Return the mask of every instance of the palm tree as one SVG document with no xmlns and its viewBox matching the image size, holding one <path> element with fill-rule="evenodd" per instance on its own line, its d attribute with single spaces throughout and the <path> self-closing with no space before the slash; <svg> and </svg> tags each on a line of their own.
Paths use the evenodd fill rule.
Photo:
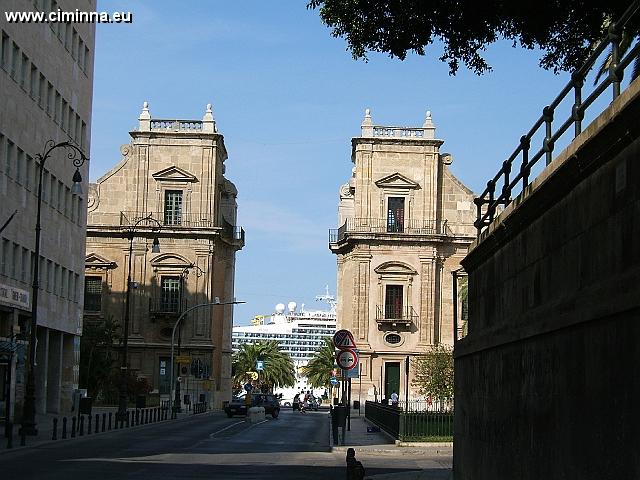
<svg viewBox="0 0 640 480">
<path fill-rule="evenodd" d="M 623 30 L 618 44 L 619 58 L 622 58 L 630 48 L 634 45 L 634 41 L 638 39 L 640 33 L 637 26 L 635 26 L 627 30 Z M 596 74 L 594 81 L 594 85 L 596 85 L 602 77 L 609 74 L 609 70 L 613 57 L 613 47 L 610 47 L 610 50 L 603 60 Z M 631 76 L 631 81 L 635 80 L 640 74 L 640 56 L 636 56 L 634 60 Z M 608 27 L 611 20 L 608 20 L 604 26 Z"/>
<path fill-rule="evenodd" d="M 239 351 L 233 355 L 233 367 L 235 372 L 234 379 L 234 383 L 241 384 L 251 379 L 248 372 L 254 372 L 256 368 L 256 363 L 259 359 L 264 362 L 264 370 L 258 372 L 258 385 L 264 390 L 271 392 L 274 387 L 286 387 L 295 385 L 295 371 L 293 361 L 289 355 L 279 350 L 279 346 L 277 341 L 261 341 L 251 344 L 245 344 L 241 345 Z"/>
<path fill-rule="evenodd" d="M 332 375 L 332 371 L 336 368 L 335 363 L 335 352 L 333 343 L 331 337 L 326 337 L 322 346 L 317 349 L 313 357 L 306 366 L 302 367 L 302 373 L 307 377 L 310 384 L 314 387 L 329 387 Z"/>
</svg>

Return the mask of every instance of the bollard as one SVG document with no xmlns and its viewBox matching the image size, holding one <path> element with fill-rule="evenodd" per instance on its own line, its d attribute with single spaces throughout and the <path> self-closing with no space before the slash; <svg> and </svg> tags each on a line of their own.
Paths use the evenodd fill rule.
<svg viewBox="0 0 640 480">
<path fill-rule="evenodd" d="M 90 435 L 92 432 L 92 417 L 91 415 L 87 415 L 87 435 Z"/>
<path fill-rule="evenodd" d="M 59 418 L 55 417 L 53 419 L 53 427 L 52 440 L 57 440 L 57 435 L 58 419 Z"/>
<path fill-rule="evenodd" d="M 112 428 L 112 412 L 109 412 L 108 415 L 108 430 L 110 431 Z"/>
<path fill-rule="evenodd" d="M 148 424 L 149 422 L 149 409 L 145 409 L 145 424 Z"/>
<path fill-rule="evenodd" d="M 352 480 L 363 480 L 365 475 L 365 470 L 361 462 L 356 459 L 355 454 L 355 450 L 352 448 L 348 448 L 346 456 L 346 461 L 347 479 Z"/>
<path fill-rule="evenodd" d="M 84 416 L 80 416 L 79 423 L 79 436 L 83 436 L 84 434 Z"/>
<path fill-rule="evenodd" d="M 67 417 L 63 417 L 62 422 L 62 439 L 67 439 Z"/>
<path fill-rule="evenodd" d="M 140 410 L 136 409 L 135 414 L 135 425 L 139 425 L 140 419 Z"/>
<path fill-rule="evenodd" d="M 72 417 L 71 437 L 71 438 L 75 438 L 76 436 L 76 416 Z"/>
<path fill-rule="evenodd" d="M 7 447 L 8 449 L 12 448 L 13 432 L 13 424 L 14 423 L 10 422 L 7 425 L 6 433 L 7 435 Z"/>
<path fill-rule="evenodd" d="M 26 433 L 23 428 L 20 433 L 21 437 L 20 445 L 23 446 L 27 445 L 26 444 Z"/>
<path fill-rule="evenodd" d="M 94 433 L 99 433 L 100 431 L 100 425 L 99 414 L 96 414 L 95 417 L 95 426 Z"/>
<path fill-rule="evenodd" d="M 106 413 L 103 413 L 102 416 L 102 427 L 101 431 L 104 432 L 106 431 Z"/>
</svg>

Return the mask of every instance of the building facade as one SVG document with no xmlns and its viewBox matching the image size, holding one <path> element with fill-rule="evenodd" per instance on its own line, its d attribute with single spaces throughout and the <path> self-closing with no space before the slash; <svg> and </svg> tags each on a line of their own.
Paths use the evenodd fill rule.
<svg viewBox="0 0 640 480">
<path fill-rule="evenodd" d="M 337 255 L 338 328 L 352 331 L 359 353 L 362 391 L 358 392 L 360 381 L 352 383 L 359 398 L 374 400 L 389 398 L 394 390 L 403 400 L 408 389 L 411 398 L 417 396 L 417 390 L 411 386 L 413 375 L 409 371 L 409 386 L 406 379 L 405 358 L 423 354 L 432 345 L 453 343 L 453 314 L 454 302 L 452 273 L 460 268 L 460 263 L 474 237 L 473 225 L 475 210 L 472 192 L 453 176 L 448 167 L 452 160 L 451 155 L 439 152 L 443 141 L 435 138 L 435 128 L 429 111 L 422 128 L 391 127 L 374 125 L 368 109 L 361 127 L 361 136 L 352 139 L 352 161 L 354 165 L 352 178 L 341 187 L 338 214 L 339 228 L 330 232 L 330 250 Z"/>
<path fill-rule="evenodd" d="M 123 326 L 127 278 L 131 264 L 131 279 L 128 368 L 134 377 L 148 382 L 153 392 L 167 400 L 170 392 L 170 346 L 174 324 L 187 309 L 204 303 L 234 301 L 235 253 L 244 246 L 244 231 L 236 226 L 236 188 L 224 175 L 227 156 L 223 135 L 218 132 L 209 104 L 202 120 L 174 120 L 152 119 L 145 101 L 137 129 L 131 132 L 131 144 L 121 146 L 122 160 L 90 187 L 88 213 L 85 300 L 85 322 L 99 323 L 110 317 Z M 190 402 L 203 401 L 218 408 L 231 397 L 231 370 L 233 305 L 196 308 L 184 317 L 176 334 L 175 353 L 190 359 L 175 366 L 183 402 L 188 394 Z M 161 253 L 152 253 L 153 240 L 158 238 Z"/>
<path fill-rule="evenodd" d="M 44 153 L 46 142 L 71 142 L 89 157 L 92 102 L 95 25 L 70 23 L 9 23 L 3 14 L 0 20 L 0 202 L 0 228 L 15 211 L 13 218 L 0 233 L 0 416 L 14 422 L 21 421 L 27 368 L 32 302 L 33 266 L 39 261 L 39 285 L 35 373 L 35 405 L 37 413 L 70 411 L 74 391 L 78 386 L 79 339 L 82 331 L 82 315 L 88 163 L 80 167 L 85 195 L 71 194 L 75 167 L 64 149 L 56 149 L 44 166 L 42 173 L 40 256 L 35 258 L 35 230 L 40 168 L 35 155 Z M 53 11 L 59 8 L 70 11 L 95 9 L 95 1 L 63 0 L 49 2 L 22 0 L 3 1 L 3 11 Z"/>
</svg>

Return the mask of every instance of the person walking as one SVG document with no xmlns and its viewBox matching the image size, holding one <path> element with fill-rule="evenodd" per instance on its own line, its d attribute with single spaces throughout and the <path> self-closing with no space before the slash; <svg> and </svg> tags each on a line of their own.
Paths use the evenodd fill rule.
<svg viewBox="0 0 640 480">
<path fill-rule="evenodd" d="M 395 390 L 394 390 L 391 395 L 391 404 L 393 407 L 397 407 L 398 405 L 398 395 Z"/>
</svg>

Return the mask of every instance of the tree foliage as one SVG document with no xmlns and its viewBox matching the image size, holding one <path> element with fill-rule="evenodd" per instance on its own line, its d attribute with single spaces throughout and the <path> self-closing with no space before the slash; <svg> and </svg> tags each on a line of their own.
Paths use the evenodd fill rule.
<svg viewBox="0 0 640 480">
<path fill-rule="evenodd" d="M 442 344 L 431 347 L 426 354 L 413 359 L 414 378 L 413 385 L 418 388 L 420 394 L 439 399 L 453 399 L 454 385 L 453 349 Z"/>
<path fill-rule="evenodd" d="M 524 2 L 491 0 L 483 2 L 442 0 L 310 0 L 306 8 L 318 9 L 322 21 L 331 28 L 333 37 L 345 37 L 353 57 L 366 59 L 369 51 L 387 53 L 404 61 L 409 51 L 424 56 L 427 48 L 436 40 L 441 40 L 444 50 L 439 60 L 448 63 L 451 74 L 456 74 L 460 63 L 479 75 L 492 69 L 482 54 L 487 46 L 503 38 L 527 49 L 540 48 L 543 54 L 539 65 L 554 72 L 572 70 L 580 66 L 590 53 L 591 46 L 605 35 L 608 20 L 618 18 L 629 6 L 629 0 L 594 1 L 562 0 L 543 0 L 536 2 Z"/>
<path fill-rule="evenodd" d="M 307 377 L 310 384 L 314 387 L 330 387 L 330 379 L 332 375 L 332 371 L 335 367 L 335 351 L 332 339 L 326 336 L 323 345 L 316 350 L 313 357 L 306 366 L 302 368 L 302 373 Z"/>
<path fill-rule="evenodd" d="M 274 387 L 286 387 L 295 385 L 295 371 L 293 362 L 291 358 L 287 353 L 280 351 L 277 341 L 260 341 L 252 344 L 242 344 L 233 357 L 234 379 L 234 383 L 239 384 L 243 384 L 249 380 L 247 372 L 255 371 L 256 361 L 260 360 L 264 361 L 264 371 L 258 372 L 259 376 L 257 381 L 260 387 L 265 391 L 272 391 Z"/>
<path fill-rule="evenodd" d="M 101 391 L 112 389 L 114 381 L 114 364 L 116 357 L 113 346 L 120 338 L 120 325 L 108 316 L 103 322 L 86 322 L 83 328 L 83 332 L 80 343 L 80 385 L 88 390 L 88 395 L 96 398 Z"/>
</svg>

